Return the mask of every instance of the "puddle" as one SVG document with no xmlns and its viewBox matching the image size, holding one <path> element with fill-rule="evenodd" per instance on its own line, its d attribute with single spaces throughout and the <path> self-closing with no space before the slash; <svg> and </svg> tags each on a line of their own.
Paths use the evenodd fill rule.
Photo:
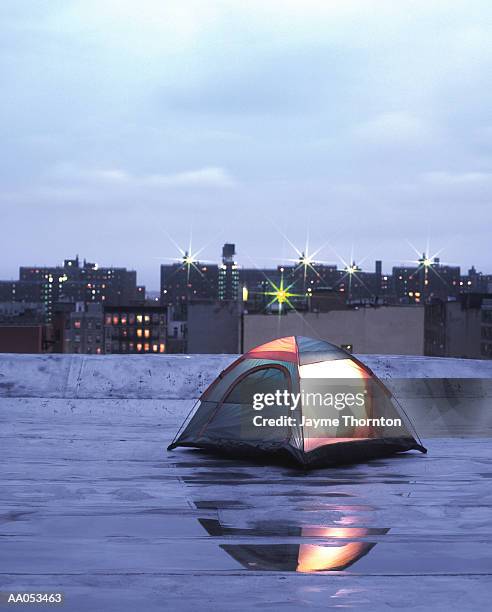
<svg viewBox="0 0 492 612">
<path fill-rule="evenodd" d="M 215 538 L 233 539 L 249 539 L 247 543 L 235 543 L 219 544 L 219 548 L 225 552 L 245 569 L 259 571 L 275 571 L 309 573 L 313 572 L 342 571 L 353 565 L 376 546 L 376 542 L 367 542 L 365 537 L 386 535 L 388 528 L 365 527 L 353 526 L 357 521 L 357 517 L 345 515 L 339 520 L 337 525 L 300 525 L 276 521 L 258 521 L 246 527 L 236 527 L 222 524 L 220 520 L 200 518 L 199 522 L 209 535 Z M 264 540 L 272 539 L 287 538 L 301 541 L 278 543 L 274 542 L 268 543 Z"/>
<path fill-rule="evenodd" d="M 217 519 L 199 519 L 200 524 L 204 527 L 209 534 L 216 537 L 231 536 L 285 536 L 301 538 L 338 538 L 349 539 L 355 537 L 359 538 L 374 535 L 385 535 L 389 530 L 388 528 L 346 527 L 340 527 L 339 524 L 344 525 L 351 524 L 351 517 L 342 517 L 337 526 L 309 525 L 305 525 L 301 526 L 273 521 L 256 522 L 251 526 L 240 528 L 224 525 Z"/>
<path fill-rule="evenodd" d="M 221 545 L 220 547 L 238 562 L 246 569 L 259 571 L 282 571 L 308 573 L 326 571 L 343 571 L 355 563 L 369 552 L 375 545 L 374 543 L 358 542 L 351 542 L 338 546 L 330 546 L 307 544 L 296 545 L 292 544 L 254 545 Z"/>
<path fill-rule="evenodd" d="M 208 509 L 215 510 L 224 509 L 242 508 L 246 508 L 251 507 L 238 500 L 204 500 L 193 502 L 197 509 Z"/>
</svg>

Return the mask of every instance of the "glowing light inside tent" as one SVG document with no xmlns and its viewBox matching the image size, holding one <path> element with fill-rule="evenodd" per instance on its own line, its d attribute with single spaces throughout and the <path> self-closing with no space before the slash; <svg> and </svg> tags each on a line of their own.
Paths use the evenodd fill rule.
<svg viewBox="0 0 492 612">
<path fill-rule="evenodd" d="M 368 373 L 352 359 L 342 359 L 338 360 L 323 361 L 299 366 L 300 379 L 321 379 L 332 378 L 330 379 L 347 378 L 365 379 L 370 378 Z"/>
</svg>

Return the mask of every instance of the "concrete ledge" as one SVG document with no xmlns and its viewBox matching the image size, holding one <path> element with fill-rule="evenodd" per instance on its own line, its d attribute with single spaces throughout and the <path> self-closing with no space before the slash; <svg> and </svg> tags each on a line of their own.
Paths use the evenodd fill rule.
<svg viewBox="0 0 492 612">
<path fill-rule="evenodd" d="M 101 356 L 79 355 L 34 355 L 0 354 L 0 397 L 93 398 L 196 399 L 216 376 L 235 359 L 238 355 L 121 355 Z M 458 379 L 471 378 L 492 379 L 492 361 L 402 356 L 361 355 L 357 356 L 378 375 L 389 383 L 391 379 Z"/>
</svg>

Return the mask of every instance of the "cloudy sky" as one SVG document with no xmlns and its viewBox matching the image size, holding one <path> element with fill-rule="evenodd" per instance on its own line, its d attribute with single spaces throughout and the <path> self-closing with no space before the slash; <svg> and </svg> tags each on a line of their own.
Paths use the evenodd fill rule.
<svg viewBox="0 0 492 612">
<path fill-rule="evenodd" d="M 321 248 L 318 259 L 333 262 L 353 256 L 371 270 L 374 258 L 382 258 L 384 269 L 416 257 L 411 245 L 439 252 L 442 260 L 492 272 L 492 5 L 489 0 L 223 0 L 3 0 L 0 5 L 1 151 L 0 180 L 0 278 L 15 278 L 19 264 L 53 264 L 76 254 L 103 265 L 121 265 L 138 269 L 139 281 L 157 289 L 159 263 L 178 254 L 174 242 L 201 250 L 202 259 L 217 259 L 224 241 L 236 242 L 239 263 L 261 265 L 296 256 L 290 243 L 301 248 L 309 234 L 310 250 Z"/>
</svg>

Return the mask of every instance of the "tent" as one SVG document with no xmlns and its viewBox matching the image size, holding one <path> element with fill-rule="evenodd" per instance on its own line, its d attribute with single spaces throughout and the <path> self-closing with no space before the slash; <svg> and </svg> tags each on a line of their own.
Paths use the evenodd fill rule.
<svg viewBox="0 0 492 612">
<path fill-rule="evenodd" d="M 415 449 L 426 452 L 408 418 L 394 397 L 370 369 L 348 352 L 325 341 L 299 336 L 291 336 L 278 339 L 251 349 L 225 369 L 205 391 L 167 449 L 190 446 L 240 458 L 251 458 L 266 462 L 277 462 L 311 468 L 357 462 Z"/>
</svg>

